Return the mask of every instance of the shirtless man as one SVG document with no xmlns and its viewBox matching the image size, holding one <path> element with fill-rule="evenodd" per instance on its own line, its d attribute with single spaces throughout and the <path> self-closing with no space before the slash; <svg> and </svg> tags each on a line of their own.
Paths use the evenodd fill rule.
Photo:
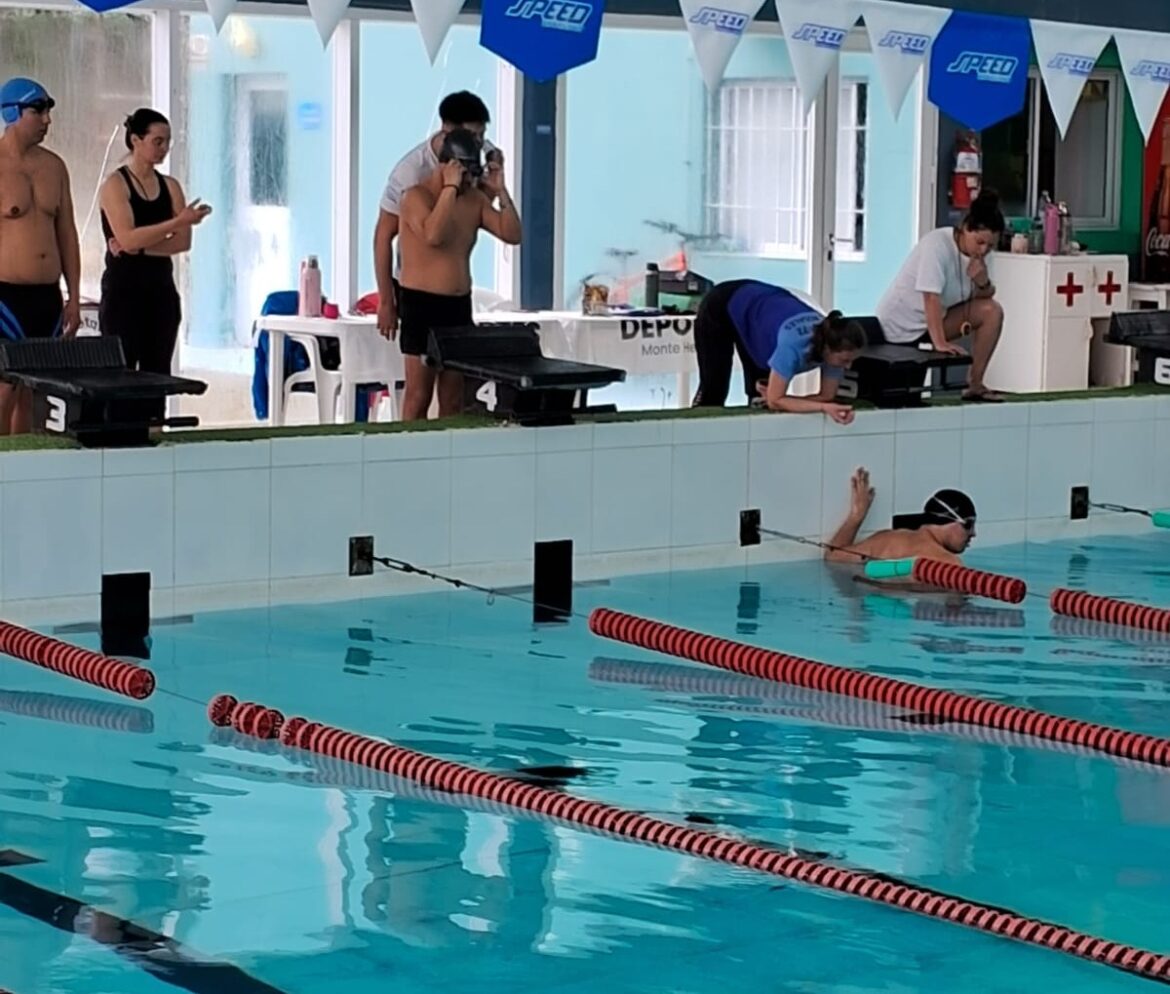
<svg viewBox="0 0 1170 994">
<path fill-rule="evenodd" d="M 400 232 L 402 265 L 399 311 L 401 348 L 405 358 L 405 386 L 402 420 L 425 420 L 435 390 L 436 372 L 424 363 L 431 328 L 469 327 L 473 325 L 471 255 L 481 227 L 511 246 L 521 243 L 521 219 L 504 183 L 502 154 L 494 149 L 485 170 L 480 141 L 469 130 L 455 129 L 445 136 L 439 155 L 440 165 L 423 182 L 407 190 L 402 199 Z M 451 416 L 462 410 L 462 376 L 444 371 L 438 375 L 439 417 Z"/>
<path fill-rule="evenodd" d="M 0 87 L 0 112 L 6 129 L 0 139 L 0 335 L 12 340 L 74 335 L 80 325 L 80 250 L 68 173 L 62 158 L 40 147 L 48 132 L 54 101 L 40 84 L 25 78 L 13 78 Z M 0 383 L 0 435 L 26 433 L 31 427 L 32 395 L 28 389 Z M 59 283 L 64 275 L 68 299 L 63 301 Z"/>
<path fill-rule="evenodd" d="M 975 536 L 976 514 L 973 502 L 962 491 L 947 489 L 936 492 L 924 505 L 924 514 L 929 522 L 916 529 L 888 529 L 879 531 L 857 543 L 857 535 L 873 502 L 874 494 L 867 469 L 859 468 L 851 479 L 851 510 L 843 523 L 827 544 L 835 548 L 825 552 L 826 562 L 860 564 L 868 558 L 879 559 L 925 558 L 951 563 L 961 563 L 960 557 Z"/>
</svg>

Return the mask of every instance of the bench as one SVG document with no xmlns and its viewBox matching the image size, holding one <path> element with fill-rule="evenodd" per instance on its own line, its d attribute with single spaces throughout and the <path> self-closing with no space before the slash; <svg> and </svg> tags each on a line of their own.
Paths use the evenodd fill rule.
<svg viewBox="0 0 1170 994">
<path fill-rule="evenodd" d="M 1112 344 L 1127 346 L 1134 350 L 1137 359 L 1134 382 L 1153 384 L 1170 388 L 1170 310 L 1140 310 L 1131 312 L 1116 312 L 1111 316 L 1109 328 L 1104 340 Z"/>
<path fill-rule="evenodd" d="M 114 336 L 0 341 L 0 380 L 29 388 L 33 394 L 33 433 L 71 437 L 84 447 L 116 447 L 150 445 L 150 428 L 164 427 L 195 427 L 199 423 L 196 417 L 161 418 L 156 412 L 170 395 L 204 393 L 208 385 L 200 381 L 127 369 L 121 339 Z"/>
<path fill-rule="evenodd" d="M 447 370 L 462 374 L 465 382 L 464 408 L 467 413 L 482 413 L 528 425 L 572 424 L 575 413 L 596 412 L 602 409 L 586 407 L 587 392 L 625 380 L 625 371 L 615 368 L 544 357 L 541 349 L 538 324 L 513 323 L 430 330 L 427 363 L 438 370 Z"/>
<path fill-rule="evenodd" d="M 971 363 L 971 357 L 946 354 L 916 345 L 890 344 L 886 339 L 878 319 L 872 316 L 846 318 L 862 326 L 868 343 L 855 360 L 843 379 L 841 394 L 870 402 L 880 408 L 891 408 L 924 406 L 927 395 L 960 391 L 966 384 L 966 369 Z M 954 370 L 962 371 L 958 376 L 951 375 Z"/>
</svg>

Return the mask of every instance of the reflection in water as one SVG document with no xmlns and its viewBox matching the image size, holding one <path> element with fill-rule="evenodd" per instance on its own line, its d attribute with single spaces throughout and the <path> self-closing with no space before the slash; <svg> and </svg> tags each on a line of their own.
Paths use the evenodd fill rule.
<svg viewBox="0 0 1170 994">
<path fill-rule="evenodd" d="M 153 712 L 143 707 L 114 702 L 49 693 L 7 690 L 0 689 L 0 710 L 17 715 L 115 731 L 150 733 L 155 729 Z"/>
<path fill-rule="evenodd" d="M 389 778 L 383 774 L 206 726 L 203 709 L 162 697 L 153 702 L 156 734 L 125 735 L 43 719 L 70 711 L 42 697 L 0 695 L 0 842 L 49 860 L 14 872 L 29 882 L 231 962 L 289 994 L 404 994 L 465 989 L 621 994 L 708 993 L 736 990 L 1013 994 L 1023 988 L 1085 994 L 1124 989 L 1107 974 L 847 900 Z M 159 681 L 199 698 L 226 689 L 452 759 L 674 821 L 870 869 L 1156 948 L 1163 946 L 1165 775 L 1100 759 L 1053 754 L 1051 745 L 883 707 L 697 666 L 590 657 L 599 644 L 580 625 L 541 632 L 537 661 L 527 611 L 452 595 L 224 614 L 162 637 Z M 1170 682 L 1170 653 L 1155 644 L 1074 640 L 1049 628 L 1048 616 L 940 598 L 898 597 L 842 579 L 818 564 L 630 580 L 604 592 L 612 606 L 845 665 L 1016 702 L 1031 694 L 1044 709 L 1166 733 L 1166 709 L 1153 688 Z M 0 947 L 21 949 L 19 966 L 0 963 L 0 983 L 24 994 L 134 994 L 139 989 L 94 974 L 85 943 L 0 910 Z M 1062 579 L 1068 553 L 1037 551 L 1025 572 L 1039 589 Z M 369 678 L 339 673 L 346 661 Z M 1106 555 L 1094 552 L 1092 582 Z"/>
</svg>

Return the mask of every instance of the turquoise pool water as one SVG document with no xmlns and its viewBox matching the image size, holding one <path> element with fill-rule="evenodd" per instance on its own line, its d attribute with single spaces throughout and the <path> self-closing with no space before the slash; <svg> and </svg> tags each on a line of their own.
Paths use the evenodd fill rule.
<svg viewBox="0 0 1170 994">
<path fill-rule="evenodd" d="M 0 986 L 18 994 L 148 994 L 188 990 L 346 994 L 459 990 L 722 994 L 729 990 L 866 992 L 1137 991 L 1149 983 L 1060 955 L 732 868 L 414 793 L 406 786 L 210 728 L 201 703 L 222 690 L 500 773 L 535 767 L 576 767 L 560 781 L 569 792 L 810 852 L 1162 952 L 1170 951 L 1167 853 L 1170 775 L 1027 743 L 990 744 L 973 735 L 904 726 L 892 712 L 729 675 L 591 637 L 583 623 L 533 629 L 526 605 L 438 587 L 429 595 L 200 615 L 155 627 L 152 665 L 164 692 L 137 706 L 19 662 L 0 660 L 0 848 L 38 861 L 0 868 Z M 1170 736 L 1170 640 L 1052 620 L 1040 598 L 1021 606 L 889 598 L 810 563 L 627 578 L 577 588 L 577 609 L 605 605 L 822 659 L 1151 733 Z M 1170 605 L 1169 540 L 1156 536 L 973 551 L 971 565 L 1024 576 L 1038 593 L 1060 584 Z M 124 922 L 173 940 L 160 950 Z M 94 632 L 63 636 L 96 648 Z"/>
</svg>

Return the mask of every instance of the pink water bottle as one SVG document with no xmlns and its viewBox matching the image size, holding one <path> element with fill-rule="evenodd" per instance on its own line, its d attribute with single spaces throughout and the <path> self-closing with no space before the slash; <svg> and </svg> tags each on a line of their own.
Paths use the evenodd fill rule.
<svg viewBox="0 0 1170 994">
<path fill-rule="evenodd" d="M 1060 243 L 1060 214 L 1058 205 L 1049 200 L 1044 206 L 1043 226 L 1044 246 L 1044 253 L 1048 255 L 1059 255 Z"/>
<path fill-rule="evenodd" d="M 301 265 L 298 292 L 298 312 L 300 316 L 311 317 L 320 317 L 322 305 L 322 288 L 321 273 L 316 255 L 310 255 Z"/>
</svg>

